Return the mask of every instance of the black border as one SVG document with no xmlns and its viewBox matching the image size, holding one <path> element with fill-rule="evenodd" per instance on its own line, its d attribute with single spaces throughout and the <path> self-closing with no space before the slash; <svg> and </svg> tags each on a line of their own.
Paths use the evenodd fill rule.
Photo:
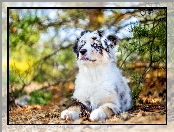
<svg viewBox="0 0 174 132">
<path fill-rule="evenodd" d="M 8 104 L 9 100 L 9 9 L 165 9 L 166 11 L 166 20 L 167 18 L 167 7 L 7 7 L 7 125 L 167 125 L 167 91 L 166 94 L 166 124 L 9 124 L 9 102 Z M 166 39 L 166 90 L 167 88 L 167 37 Z M 166 22 L 166 38 L 167 36 L 167 20 Z"/>
</svg>

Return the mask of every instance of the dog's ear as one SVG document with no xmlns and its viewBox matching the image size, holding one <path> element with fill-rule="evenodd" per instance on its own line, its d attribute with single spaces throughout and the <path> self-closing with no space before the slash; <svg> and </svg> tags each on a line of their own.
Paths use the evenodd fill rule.
<svg viewBox="0 0 174 132">
<path fill-rule="evenodd" d="M 104 30 L 99 30 L 97 31 L 100 37 L 102 37 L 104 34 Z"/>
<path fill-rule="evenodd" d="M 117 40 L 118 40 L 116 35 L 112 34 L 111 34 L 107 36 L 107 39 L 111 42 L 110 47 L 112 48 L 116 47 L 114 46 L 117 45 Z"/>
<path fill-rule="evenodd" d="M 76 55 L 77 59 L 79 57 L 79 53 L 78 44 L 79 39 L 77 39 L 73 47 L 73 50 Z"/>
<path fill-rule="evenodd" d="M 81 32 L 81 36 L 82 36 L 88 32 L 92 32 L 90 30 L 86 30 Z"/>
</svg>

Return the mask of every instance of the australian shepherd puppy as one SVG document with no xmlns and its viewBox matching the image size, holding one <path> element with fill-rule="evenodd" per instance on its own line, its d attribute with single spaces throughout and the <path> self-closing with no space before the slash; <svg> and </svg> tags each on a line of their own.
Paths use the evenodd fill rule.
<svg viewBox="0 0 174 132">
<path fill-rule="evenodd" d="M 132 101 L 131 92 L 129 87 L 125 79 L 121 74 L 119 69 L 116 66 L 116 57 L 114 49 L 117 43 L 117 37 L 113 34 L 106 34 L 101 30 L 97 30 L 92 32 L 88 30 L 82 32 L 80 37 L 74 46 L 74 52 L 76 53 L 78 66 L 79 66 L 79 72 L 76 77 L 75 86 L 75 90 L 72 97 L 73 100 L 61 114 L 61 119 L 71 120 L 75 120 L 81 117 L 86 116 L 92 121 L 96 121 L 103 120 L 110 117 L 114 114 L 118 114 L 124 111 L 129 110 L 132 106 Z"/>
</svg>

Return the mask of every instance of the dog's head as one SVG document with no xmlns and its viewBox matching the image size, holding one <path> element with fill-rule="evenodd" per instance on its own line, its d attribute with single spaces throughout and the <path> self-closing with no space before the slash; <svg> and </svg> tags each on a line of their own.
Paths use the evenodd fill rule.
<svg viewBox="0 0 174 132">
<path fill-rule="evenodd" d="M 88 30 L 81 32 L 81 37 L 78 39 L 77 40 L 73 48 L 75 53 L 76 53 L 78 63 L 79 63 L 87 65 L 91 64 L 95 64 L 95 65 L 103 63 L 107 63 L 110 61 L 115 61 L 115 57 L 114 50 L 113 50 L 115 46 L 117 43 L 117 39 L 116 35 L 112 34 L 105 35 L 104 31 L 102 30 L 97 30 L 92 32 Z"/>
</svg>

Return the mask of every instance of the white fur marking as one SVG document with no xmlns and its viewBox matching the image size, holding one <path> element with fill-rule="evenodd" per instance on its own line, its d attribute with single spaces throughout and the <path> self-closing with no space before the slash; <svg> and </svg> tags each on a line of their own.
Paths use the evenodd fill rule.
<svg viewBox="0 0 174 132">
<path fill-rule="evenodd" d="M 75 120 L 79 118 L 79 115 L 74 111 L 70 111 L 66 109 L 67 110 L 62 111 L 61 114 L 61 118 L 67 120 Z"/>
<path fill-rule="evenodd" d="M 90 118 L 91 121 L 97 121 L 102 120 L 100 121 L 105 121 L 106 117 L 106 115 L 102 109 L 98 108 L 99 109 L 96 109 L 91 113 Z"/>
</svg>

